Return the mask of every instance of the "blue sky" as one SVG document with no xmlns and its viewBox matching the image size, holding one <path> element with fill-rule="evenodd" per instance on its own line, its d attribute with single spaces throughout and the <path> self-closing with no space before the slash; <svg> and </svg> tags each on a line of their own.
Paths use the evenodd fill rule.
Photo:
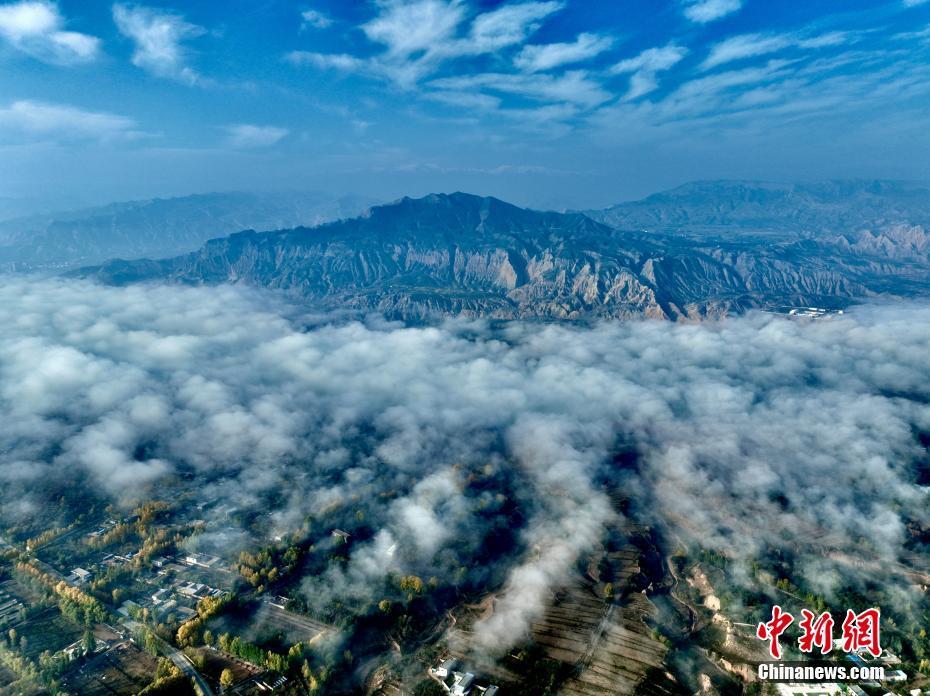
<svg viewBox="0 0 930 696">
<path fill-rule="evenodd" d="M 546 208 L 602 206 L 700 178 L 822 179 L 848 177 L 930 179 L 930 0 L 512 0 L 346 0 L 111 3 L 92 0 L 0 2 L 0 197 L 26 197 L 52 206 L 228 189 L 320 189 L 386 198 L 462 189 Z"/>
</svg>

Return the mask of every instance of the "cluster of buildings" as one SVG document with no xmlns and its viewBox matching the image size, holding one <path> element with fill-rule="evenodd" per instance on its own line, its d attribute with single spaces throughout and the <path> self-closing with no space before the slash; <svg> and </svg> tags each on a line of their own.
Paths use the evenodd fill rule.
<svg viewBox="0 0 930 696">
<path fill-rule="evenodd" d="M 442 685 L 446 692 L 454 696 L 497 696 L 499 691 L 496 685 L 481 686 L 476 684 L 476 676 L 471 672 L 457 671 L 458 661 L 453 658 L 449 658 L 430 670 L 431 676 Z"/>
<path fill-rule="evenodd" d="M 96 564 L 91 564 L 89 568 L 105 569 L 111 566 L 131 563 L 138 554 L 135 552 L 131 552 L 124 555 L 109 553 L 104 554 Z M 95 571 L 80 567 L 75 567 L 65 579 L 70 584 L 77 586 L 85 585 L 93 579 Z"/>
<path fill-rule="evenodd" d="M 18 621 L 20 616 L 20 611 L 23 605 L 18 599 L 0 589 L 0 627 Z"/>
<path fill-rule="evenodd" d="M 226 591 L 198 582 L 176 580 L 167 587 L 161 587 L 151 595 L 151 608 L 159 618 L 164 619 L 172 613 L 182 622 L 192 618 L 197 612 L 193 609 L 200 600 L 209 597 L 222 597 L 226 595 Z"/>
<path fill-rule="evenodd" d="M 128 619 L 146 607 L 160 621 L 166 621 L 171 614 L 181 623 L 195 616 L 197 603 L 202 599 L 212 597 L 217 598 L 226 596 L 228 591 L 213 587 L 204 583 L 170 577 L 168 570 L 159 570 L 154 580 L 148 581 L 159 586 L 150 597 L 136 601 L 126 600 L 117 612 Z"/>
<path fill-rule="evenodd" d="M 917 689 L 906 691 L 895 691 L 889 690 L 908 681 L 908 675 L 900 669 L 901 659 L 886 649 L 879 658 L 873 658 L 863 650 L 846 654 L 846 659 L 859 667 L 883 667 L 885 679 L 881 682 L 875 681 L 862 681 L 861 685 L 829 683 L 815 684 L 776 684 L 776 690 L 779 696 L 832 696 L 836 694 L 848 694 L 852 696 L 868 696 L 863 687 L 887 689 L 883 696 L 900 696 L 906 693 L 910 696 L 930 696 L 930 692 Z M 838 639 L 834 641 L 836 650 L 842 650 L 842 640 Z"/>
<path fill-rule="evenodd" d="M 92 532 L 90 532 L 87 536 L 92 539 L 100 538 L 116 526 L 117 522 L 112 519 L 107 519 L 103 524 Z"/>
<path fill-rule="evenodd" d="M 837 316 L 845 314 L 843 310 L 836 310 L 814 307 L 780 307 L 770 310 L 763 310 L 773 314 L 777 314 L 793 318 L 798 318 L 819 319 Z"/>
</svg>

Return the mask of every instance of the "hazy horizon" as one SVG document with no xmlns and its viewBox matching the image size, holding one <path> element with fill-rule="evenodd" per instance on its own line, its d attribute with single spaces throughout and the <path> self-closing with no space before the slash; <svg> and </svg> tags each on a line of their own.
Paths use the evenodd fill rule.
<svg viewBox="0 0 930 696">
<path fill-rule="evenodd" d="M 28 217 L 37 217 L 80 212 L 115 205 L 210 196 L 255 194 L 260 195 L 315 194 L 333 199 L 355 197 L 372 199 L 372 206 L 389 205 L 405 198 L 417 199 L 432 195 L 451 195 L 456 193 L 495 198 L 504 202 L 529 209 L 560 212 L 585 210 L 581 208 L 536 205 L 492 192 L 482 193 L 470 190 L 456 189 L 425 189 L 414 193 L 400 192 L 395 195 L 380 198 L 353 191 L 335 191 L 322 188 L 307 189 L 291 188 L 209 189 L 192 191 L 185 193 L 142 196 L 137 198 L 86 200 L 73 200 L 57 205 L 44 203 L 35 199 L 0 196 L 0 223 Z M 875 182 L 922 186 L 930 186 L 930 180 L 920 179 L 874 179 L 865 177 L 800 180 L 754 179 L 690 179 L 669 187 L 647 192 L 641 196 L 616 199 L 602 205 L 591 206 L 586 210 L 600 210 L 627 203 L 636 203 L 657 195 L 695 184 L 724 183 L 768 184 L 777 185 L 812 185 L 828 183 L 870 183 Z"/>
</svg>

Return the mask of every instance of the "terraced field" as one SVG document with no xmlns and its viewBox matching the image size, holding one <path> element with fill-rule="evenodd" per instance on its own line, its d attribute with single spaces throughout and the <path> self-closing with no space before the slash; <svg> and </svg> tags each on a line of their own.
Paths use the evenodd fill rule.
<svg viewBox="0 0 930 696">
<path fill-rule="evenodd" d="M 600 622 L 590 635 L 588 646 L 580 661 L 580 672 L 565 683 L 560 693 L 566 696 L 595 696 L 606 693 L 622 695 L 631 694 L 681 694 L 686 692 L 667 673 L 663 662 L 667 649 L 664 644 L 651 636 L 649 628 L 643 623 L 643 618 L 655 610 L 643 594 L 635 593 L 628 596 L 623 606 L 611 605 L 603 614 Z"/>
<path fill-rule="evenodd" d="M 619 524 L 609 530 L 609 538 L 638 540 L 592 552 L 583 572 L 579 571 L 554 593 L 544 614 L 530 625 L 529 643 L 542 650 L 545 657 L 562 663 L 570 674 L 558 693 L 568 696 L 600 696 L 604 694 L 661 696 L 690 694 L 670 673 L 665 663 L 668 647 L 652 629 L 658 609 L 640 588 L 661 592 L 653 583 L 662 583 L 645 568 L 655 566 L 657 560 L 640 549 L 650 547 L 648 529 Z M 446 635 L 446 643 L 454 647 L 453 656 L 466 659 L 472 627 L 477 620 L 489 618 L 495 607 L 495 596 L 489 595 L 479 603 L 460 607 L 455 613 L 456 620 Z M 519 683 L 519 677 L 508 668 L 515 666 L 504 659 L 493 666 L 482 665 L 483 674 L 502 683 Z"/>
<path fill-rule="evenodd" d="M 575 666 L 575 674 L 564 684 L 560 693 L 570 696 L 594 696 L 606 693 L 619 694 L 683 694 L 682 688 L 666 673 L 664 662 L 668 647 L 654 636 L 645 620 L 655 615 L 655 607 L 643 593 L 637 591 L 633 580 L 641 578 L 642 552 L 635 546 L 628 544 L 614 551 L 595 554 L 589 563 L 587 577 L 578 576 L 554 597 L 543 618 L 531 625 L 532 640 L 544 649 L 548 657 Z M 613 600 L 605 600 L 605 584 L 596 580 L 595 568 L 605 563 L 610 567 Z M 630 528 L 614 530 L 618 534 L 631 535 L 639 530 Z"/>
</svg>

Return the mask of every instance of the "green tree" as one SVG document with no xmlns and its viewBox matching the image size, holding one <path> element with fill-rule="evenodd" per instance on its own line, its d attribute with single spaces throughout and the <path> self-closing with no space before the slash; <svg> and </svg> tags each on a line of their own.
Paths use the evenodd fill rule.
<svg viewBox="0 0 930 696">
<path fill-rule="evenodd" d="M 413 691 L 414 696 L 445 696 L 446 692 L 439 684 L 431 679 L 424 679 L 417 684 Z"/>
</svg>

